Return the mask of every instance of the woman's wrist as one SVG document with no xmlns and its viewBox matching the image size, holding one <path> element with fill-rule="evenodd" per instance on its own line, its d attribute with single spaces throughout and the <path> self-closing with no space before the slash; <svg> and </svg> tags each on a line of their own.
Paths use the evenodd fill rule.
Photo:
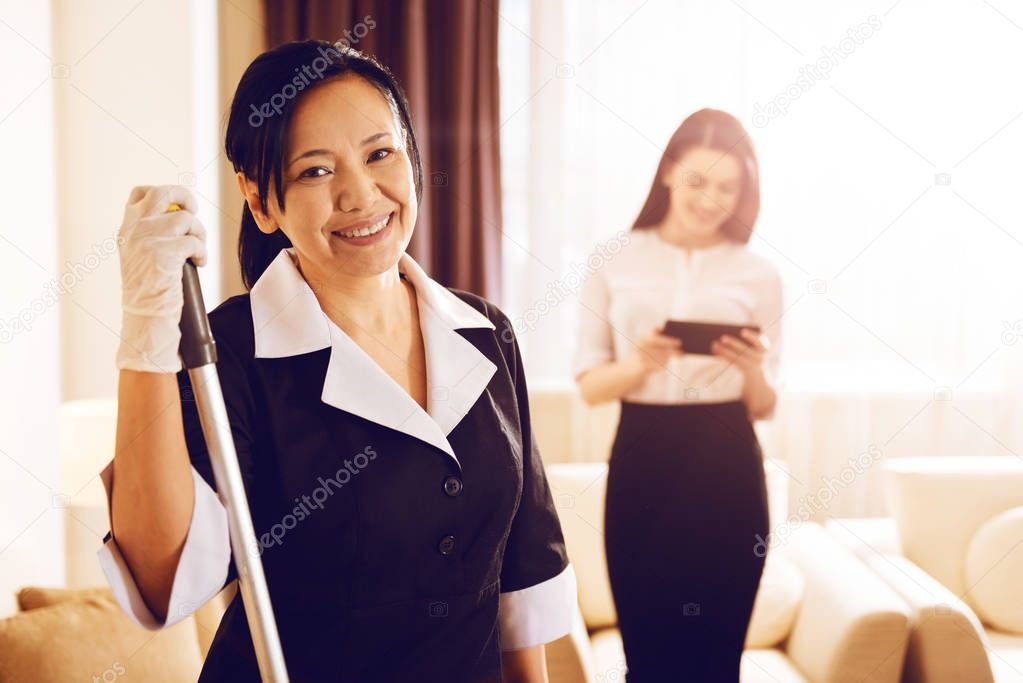
<svg viewBox="0 0 1023 683">
<path fill-rule="evenodd" d="M 741 369 L 745 384 L 766 384 L 766 375 L 763 366 L 759 365 L 756 365 L 751 367 Z"/>
<path fill-rule="evenodd" d="M 768 380 L 762 367 L 758 366 L 744 372 L 743 400 L 752 416 L 758 416 L 769 413 L 769 409 L 777 399 L 776 393 Z"/>
<path fill-rule="evenodd" d="M 638 380 L 645 379 L 655 369 L 645 362 L 641 354 L 643 352 L 636 350 L 622 361 L 625 368 L 630 374 Z"/>
</svg>

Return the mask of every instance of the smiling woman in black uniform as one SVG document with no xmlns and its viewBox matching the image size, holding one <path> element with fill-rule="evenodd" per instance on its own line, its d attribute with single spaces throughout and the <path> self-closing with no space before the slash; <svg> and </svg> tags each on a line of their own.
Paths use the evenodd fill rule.
<svg viewBox="0 0 1023 683">
<path fill-rule="evenodd" d="M 738 682 L 742 649 L 765 558 L 754 551 L 758 537 L 767 536 L 768 516 L 762 454 L 750 420 L 773 416 L 780 380 L 782 293 L 779 275 L 770 262 L 746 249 L 759 208 L 758 167 L 749 138 L 738 121 L 724 112 L 704 109 L 687 118 L 673 135 L 664 153 L 646 203 L 628 236 L 599 250 L 614 255 L 588 278 L 581 295 L 581 329 L 575 372 L 583 397 L 590 403 L 621 400 L 621 416 L 610 459 L 605 513 L 608 568 L 625 652 L 629 683 L 663 681 Z M 764 335 L 745 328 L 741 340 L 727 335 L 712 344 L 713 355 L 687 354 L 678 340 L 660 333 L 668 318 L 760 326 Z"/>
<path fill-rule="evenodd" d="M 239 257 L 249 293 L 230 298 L 209 314 L 220 357 L 218 368 L 260 546 L 275 615 L 292 681 L 502 681 L 528 681 L 547 681 L 542 645 L 568 632 L 575 603 L 575 580 L 530 424 L 523 364 L 509 322 L 496 307 L 477 296 L 438 285 L 405 252 L 416 221 L 423 174 L 406 100 L 387 69 L 357 51 L 314 40 L 286 44 L 255 59 L 241 79 L 231 109 L 225 145 L 245 200 Z M 117 453 L 102 475 L 111 503 L 111 531 L 98 554 L 119 603 L 138 623 L 152 630 L 184 619 L 235 577 L 224 509 L 218 498 L 186 372 L 176 357 L 181 268 L 187 256 L 205 262 L 204 231 L 195 218 L 196 201 L 184 187 L 135 188 L 121 229 L 124 290 Z M 201 674 L 201 681 L 255 681 L 259 679 L 241 598 L 236 597 L 225 614 Z M 185 211 L 163 215 L 167 202 L 181 203 Z"/>
</svg>

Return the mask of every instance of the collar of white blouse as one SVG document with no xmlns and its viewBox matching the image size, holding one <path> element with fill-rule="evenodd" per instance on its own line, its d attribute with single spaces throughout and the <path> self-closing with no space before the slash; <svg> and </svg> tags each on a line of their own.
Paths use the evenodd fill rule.
<svg viewBox="0 0 1023 683">
<path fill-rule="evenodd" d="M 296 266 L 294 247 L 281 251 L 250 289 L 256 358 L 279 358 L 308 353 L 330 347 L 331 351 L 320 400 L 329 405 L 434 445 L 458 462 L 447 436 L 471 409 L 496 371 L 496 366 L 478 349 L 455 330 L 470 328 L 496 328 L 489 319 L 428 276 L 408 254 L 402 254 L 398 267 L 415 289 L 427 365 L 428 398 L 426 411 L 361 348 L 323 312 L 315 295 Z"/>
</svg>

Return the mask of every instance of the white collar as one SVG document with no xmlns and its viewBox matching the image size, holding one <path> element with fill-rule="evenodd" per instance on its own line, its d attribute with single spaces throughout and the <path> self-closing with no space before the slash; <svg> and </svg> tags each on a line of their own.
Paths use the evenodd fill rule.
<svg viewBox="0 0 1023 683">
<path fill-rule="evenodd" d="M 323 312 L 312 290 L 299 271 L 295 261 L 294 246 L 281 250 L 250 290 L 256 358 L 279 358 L 308 353 L 330 347 L 331 353 L 320 398 L 327 404 L 435 445 L 457 461 L 447 436 L 468 412 L 485 389 L 497 368 L 485 355 L 455 330 L 469 328 L 496 329 L 488 318 L 428 276 L 408 254 L 402 254 L 398 267 L 415 289 L 420 322 L 427 361 L 428 413 L 339 327 Z"/>
</svg>

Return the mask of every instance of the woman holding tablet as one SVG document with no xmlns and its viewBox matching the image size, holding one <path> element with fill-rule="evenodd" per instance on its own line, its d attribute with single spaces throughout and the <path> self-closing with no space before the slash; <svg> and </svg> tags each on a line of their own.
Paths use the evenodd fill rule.
<svg viewBox="0 0 1023 683">
<path fill-rule="evenodd" d="M 625 650 L 629 683 L 667 680 L 738 681 L 740 657 L 765 558 L 755 551 L 756 536 L 768 534 L 768 515 L 762 455 L 751 421 L 774 416 L 780 377 L 782 287 L 776 268 L 746 247 L 760 208 L 758 166 L 749 137 L 734 116 L 706 108 L 688 117 L 673 135 L 661 159 L 653 185 L 638 218 L 609 261 L 589 276 L 581 293 L 580 336 L 574 371 L 583 397 L 589 404 L 621 400 L 621 416 L 610 459 L 605 520 L 608 567 Z M 667 320 L 713 322 L 761 328 L 715 339 L 708 354 L 687 353 L 680 339 L 662 333 Z"/>
</svg>

